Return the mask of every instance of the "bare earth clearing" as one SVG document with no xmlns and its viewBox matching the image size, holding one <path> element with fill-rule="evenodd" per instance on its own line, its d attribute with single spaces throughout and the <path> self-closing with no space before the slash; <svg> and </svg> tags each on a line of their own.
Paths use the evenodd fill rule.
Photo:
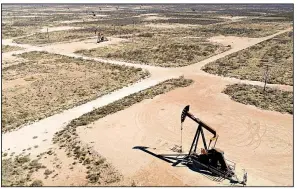
<svg viewBox="0 0 297 189">
<path fill-rule="evenodd" d="M 243 167 L 248 173 L 248 186 L 293 186 L 293 130 L 292 99 L 293 95 L 292 60 L 292 18 L 290 13 L 274 7 L 270 9 L 244 7 L 222 9 L 216 6 L 194 5 L 192 7 L 123 5 L 116 6 L 102 5 L 96 7 L 89 5 L 58 5 L 54 8 L 46 5 L 4 6 L 3 35 L 6 39 L 2 41 L 3 49 L 2 114 L 2 159 L 5 176 L 1 178 L 3 185 L 66 186 L 231 186 L 231 182 L 203 173 L 199 173 L 180 164 L 176 167 L 153 154 L 177 154 L 175 148 L 181 145 L 180 116 L 182 109 L 189 104 L 193 114 L 217 130 L 219 137 L 217 147 L 225 151 L 225 158 L 235 162 L 240 178 Z M 265 59 L 266 63 L 276 63 L 267 85 L 270 98 L 275 104 L 265 100 L 261 92 L 254 93 L 255 89 L 261 91 L 264 84 L 261 78 L 262 69 L 254 69 L 260 65 L 258 59 Z M 183 125 L 183 153 L 188 151 L 197 127 L 193 122 L 187 119 Z M 108 41 L 97 44 L 95 30 L 105 33 Z M 216 70 L 228 68 L 223 74 L 218 74 Z M 217 62 L 222 62 L 225 66 L 217 67 Z M 211 67 L 211 71 L 204 72 L 205 67 Z M 17 155 L 29 155 L 28 158 L 21 158 Z M 206 133 L 207 140 L 211 137 Z M 17 130 L 10 130 L 22 126 Z M 47 33 L 49 27 L 49 39 Z"/>
</svg>

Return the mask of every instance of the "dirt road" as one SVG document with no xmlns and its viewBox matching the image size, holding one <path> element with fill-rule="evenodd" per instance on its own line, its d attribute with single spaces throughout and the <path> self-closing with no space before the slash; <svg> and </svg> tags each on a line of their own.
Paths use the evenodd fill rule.
<svg viewBox="0 0 297 189">
<path fill-rule="evenodd" d="M 175 90 L 163 95 L 158 96 L 152 100 L 146 100 L 127 109 L 99 120 L 91 128 L 79 130 L 79 135 L 83 141 L 89 143 L 112 163 L 126 176 L 137 181 L 137 185 L 225 185 L 229 183 L 212 181 L 205 175 L 191 171 L 186 167 L 175 168 L 168 163 L 158 159 L 142 150 L 132 148 L 139 146 L 146 146 L 154 152 L 166 152 L 175 145 L 180 145 L 180 112 L 185 105 L 190 104 L 192 112 L 218 130 L 220 135 L 219 146 L 226 151 L 227 157 L 243 165 L 249 171 L 249 181 L 255 185 L 292 185 L 292 152 L 293 138 L 292 129 L 293 121 L 292 116 L 275 112 L 260 110 L 254 107 L 234 102 L 221 92 L 226 85 L 239 82 L 259 85 L 263 82 L 245 81 L 211 75 L 200 70 L 203 65 L 271 38 L 292 29 L 290 28 L 273 35 L 261 38 L 225 38 L 221 37 L 210 39 L 232 45 L 230 50 L 192 65 L 180 68 L 162 68 L 144 65 L 140 65 L 124 62 L 82 56 L 72 53 L 73 49 L 64 52 L 52 45 L 39 47 L 28 45 L 15 44 L 10 40 L 3 40 L 3 45 L 19 46 L 26 49 L 17 53 L 32 51 L 43 51 L 108 63 L 132 66 L 146 69 L 151 73 L 151 77 L 140 82 L 87 103 L 68 110 L 17 130 L 2 135 L 2 148 L 4 152 L 20 154 L 22 150 L 39 144 L 39 148 L 32 148 L 30 153 L 34 155 L 46 150 L 52 145 L 51 141 L 53 134 L 61 129 L 71 120 L 96 108 L 100 107 L 131 94 L 147 88 L 167 79 L 177 77 L 181 75 L 195 80 L 195 84 L 189 87 Z M 196 126 L 187 120 L 184 135 L 185 152 L 192 139 Z M 272 85 L 271 86 L 287 90 L 292 90 L 292 86 Z M 88 41 L 76 42 L 76 45 L 88 43 Z M 58 45 L 63 47 L 73 42 Z M 39 138 L 33 139 L 34 135 Z"/>
</svg>

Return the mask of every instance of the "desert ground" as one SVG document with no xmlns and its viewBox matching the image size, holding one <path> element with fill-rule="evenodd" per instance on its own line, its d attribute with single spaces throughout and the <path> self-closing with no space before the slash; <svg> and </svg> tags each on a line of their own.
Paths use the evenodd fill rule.
<svg viewBox="0 0 297 189">
<path fill-rule="evenodd" d="M 224 151 L 225 158 L 236 163 L 236 173 L 241 180 L 244 170 L 248 173 L 247 186 L 293 186 L 293 5 L 272 4 L 268 5 L 182 5 L 124 4 L 118 5 L 96 4 L 80 5 L 18 4 L 12 5 L 4 4 L 2 8 L 2 145 L 2 186 L 243 186 L 227 179 L 191 168 L 181 163 L 175 166 L 174 160 L 162 158 L 162 154 L 170 154 L 174 157 L 179 157 L 188 152 L 198 125 L 187 117 L 181 133 L 181 112 L 186 105 L 190 105 L 190 112 L 215 129 L 219 136 L 216 146 Z M 103 34 L 107 41 L 97 42 L 97 34 Z M 212 137 L 205 131 L 207 141 Z M 200 140 L 198 149 L 203 148 Z"/>
</svg>

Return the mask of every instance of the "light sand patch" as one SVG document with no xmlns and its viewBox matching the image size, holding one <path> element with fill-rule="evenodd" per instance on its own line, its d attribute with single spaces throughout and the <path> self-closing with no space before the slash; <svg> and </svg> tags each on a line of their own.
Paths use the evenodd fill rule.
<svg viewBox="0 0 297 189">
<path fill-rule="evenodd" d="M 84 186 L 88 185 L 88 182 L 86 178 L 87 173 L 86 175 L 87 170 L 86 167 L 79 163 L 77 163 L 73 164 L 74 160 L 73 158 L 69 157 L 67 157 L 66 153 L 63 149 L 61 150 L 57 147 L 56 146 L 51 149 L 54 153 L 50 155 L 48 154 L 43 155 L 39 162 L 40 163 L 45 166 L 49 171 L 53 171 L 47 178 L 45 174 L 44 175 L 45 169 L 41 169 L 38 171 L 33 173 L 32 178 L 39 180 L 41 180 L 45 186 Z"/>
<path fill-rule="evenodd" d="M 148 16 L 143 19 L 147 21 L 156 20 L 167 20 L 170 18 L 166 17 L 154 16 Z"/>
<path fill-rule="evenodd" d="M 132 17 L 140 17 L 153 16 L 158 16 L 160 14 L 151 13 L 147 13 L 149 14 L 142 14 L 135 16 Z"/>
<path fill-rule="evenodd" d="M 183 24 L 162 24 L 158 23 L 160 24 L 145 24 L 144 26 L 148 27 L 161 28 L 169 28 L 167 29 L 176 28 L 186 28 L 193 27 L 197 27 L 197 25 Z"/>
<path fill-rule="evenodd" d="M 16 52 L 10 52 L 8 53 L 3 53 L 2 56 L 2 68 L 3 68 L 13 65 L 21 63 L 28 62 L 25 59 L 11 55 Z M 3 85 L 2 87 L 4 87 Z"/>
<path fill-rule="evenodd" d="M 219 43 L 220 43 L 226 46 L 229 45 L 231 45 L 231 47 L 237 48 L 236 47 L 241 45 L 244 44 L 249 43 L 255 40 L 254 38 L 243 37 L 229 36 L 225 36 L 221 35 L 219 36 L 215 36 L 208 39 L 210 42 Z"/>
<path fill-rule="evenodd" d="M 232 21 L 245 19 L 249 17 L 246 16 L 220 16 L 219 18 L 232 20 Z"/>
<path fill-rule="evenodd" d="M 78 29 L 82 27 L 75 27 L 65 26 L 61 26 L 59 27 L 44 27 L 39 31 L 42 32 L 48 32 L 46 31 L 50 32 L 57 31 L 69 30 L 74 29 Z"/>
</svg>

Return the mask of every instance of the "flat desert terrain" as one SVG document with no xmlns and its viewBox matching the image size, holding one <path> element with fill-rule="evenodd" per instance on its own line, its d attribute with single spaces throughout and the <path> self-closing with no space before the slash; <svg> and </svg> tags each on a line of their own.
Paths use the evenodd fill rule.
<svg viewBox="0 0 297 189">
<path fill-rule="evenodd" d="M 119 5 L 97 4 L 3 4 L 2 12 L 2 186 L 243 186 L 243 175 L 248 173 L 246 186 L 293 186 L 293 4 L 204 5 L 200 4 L 123 4 Z M 235 163 L 234 176 L 227 178 L 200 167 L 190 166 L 184 158 L 189 152 L 198 124 L 187 117 L 181 124 L 181 112 L 189 104 L 190 113 L 214 129 L 218 136 L 215 146 L 224 152 L 222 156 L 228 164 Z M 214 136 L 203 127 L 203 131 L 207 142 Z M 203 145 L 201 138 L 196 149 L 201 158 Z M 219 163 L 218 169 L 224 165 Z"/>
</svg>

